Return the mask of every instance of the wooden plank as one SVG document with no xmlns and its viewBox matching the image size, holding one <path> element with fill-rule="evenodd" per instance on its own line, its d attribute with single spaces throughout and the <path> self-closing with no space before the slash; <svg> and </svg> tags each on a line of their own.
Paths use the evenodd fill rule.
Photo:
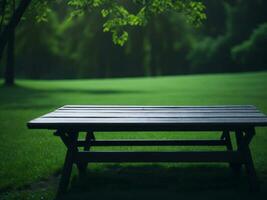
<svg viewBox="0 0 267 200">
<path fill-rule="evenodd" d="M 196 146 L 194 145 L 201 146 L 223 146 L 227 145 L 225 140 L 97 140 L 95 141 L 91 141 L 90 144 L 92 146 Z M 78 146 L 84 146 L 87 142 L 83 140 L 79 140 L 77 143 Z"/>
<path fill-rule="evenodd" d="M 210 152 L 123 152 L 78 152 L 75 159 L 77 163 L 82 160 L 89 162 L 240 162 L 244 162 L 242 154 L 235 152 L 216 151 Z"/>
<path fill-rule="evenodd" d="M 191 117 L 196 118 L 202 117 L 209 118 L 209 117 L 216 118 L 244 118 L 265 117 L 265 115 L 261 113 L 239 113 L 237 114 L 233 112 L 234 113 L 181 113 L 50 113 L 43 116 L 41 117 L 46 118 L 138 118 L 145 118 L 149 117 L 156 118 L 182 118 L 180 117 L 187 118 Z"/>
<path fill-rule="evenodd" d="M 149 105 L 150 106 L 142 105 L 66 105 L 60 108 L 255 108 L 253 109 L 257 108 L 253 105 L 220 105 L 202 106 L 167 106 L 163 105 L 161 106 L 157 105 L 153 106 Z"/>
<path fill-rule="evenodd" d="M 234 113 L 232 112 L 237 113 L 261 113 L 260 111 L 252 109 L 248 110 L 217 110 L 213 109 L 211 110 L 207 110 L 201 109 L 203 110 L 198 110 L 194 109 L 194 110 L 171 109 L 165 110 L 166 109 L 150 110 L 128 110 L 124 109 L 120 110 L 116 109 L 102 109 L 97 110 L 91 109 L 93 110 L 87 109 L 77 109 L 79 110 L 73 109 L 68 109 L 64 110 L 60 109 L 52 112 L 53 113 Z"/>
<path fill-rule="evenodd" d="M 244 106 L 236 105 L 238 106 L 112 106 L 84 105 L 67 105 L 53 112 L 31 121 L 27 124 L 29 128 L 43 128 L 56 129 L 67 128 L 84 129 L 91 128 L 95 130 L 104 130 L 108 131 L 123 130 L 142 130 L 146 131 L 175 130 L 223 130 L 223 128 L 237 128 L 246 127 L 250 128 L 256 126 L 267 126 L 267 117 L 258 111 L 255 106 L 248 105 Z"/>
<path fill-rule="evenodd" d="M 51 118 L 48 122 L 46 117 L 46 121 L 35 120 L 31 121 L 27 124 L 28 128 L 35 129 L 51 129 L 74 130 L 85 131 L 89 130 L 98 131 L 106 131 L 110 132 L 123 131 L 222 131 L 226 129 L 233 131 L 237 129 L 241 129 L 252 128 L 256 126 L 267 126 L 267 120 L 255 121 L 248 119 L 242 122 L 233 122 L 233 120 L 228 120 L 228 122 L 222 121 L 212 121 L 214 122 L 200 121 L 195 122 L 193 121 L 173 122 L 169 120 L 164 122 L 162 121 L 158 122 L 154 121 L 147 122 L 141 121 L 136 121 L 128 122 L 124 121 L 124 122 L 116 120 L 107 123 L 106 121 L 101 120 L 92 122 L 87 120 L 82 122 L 72 121 L 65 121 L 67 120 L 59 121 Z"/>
<path fill-rule="evenodd" d="M 176 108 L 178 107 L 170 108 L 133 108 L 135 107 L 131 108 L 130 107 L 128 108 L 61 108 L 56 110 L 77 110 L 77 111 L 81 110 L 100 111 L 115 111 L 113 110 L 119 111 L 123 111 L 127 110 L 132 111 L 132 110 L 155 111 L 168 111 L 172 110 L 177 111 L 258 111 L 257 109 L 251 108 Z"/>
<path fill-rule="evenodd" d="M 267 119 L 266 117 L 256 118 L 203 118 L 192 118 L 194 117 L 187 118 L 183 117 L 179 118 L 154 118 L 150 117 L 148 118 L 38 118 L 34 120 L 30 121 L 30 123 L 74 123 L 72 124 L 79 123 L 98 123 L 102 124 L 109 123 L 115 124 L 126 123 L 135 123 L 139 124 L 150 123 L 165 123 L 169 124 L 174 123 L 180 124 L 178 123 L 187 123 L 191 124 L 198 123 L 208 123 L 206 124 L 213 123 L 228 123 L 232 124 L 239 123 L 249 123 L 247 124 L 256 123 L 266 123 L 267 125 Z"/>
<path fill-rule="evenodd" d="M 204 110 L 257 110 L 255 106 L 94 106 L 87 105 L 83 106 L 65 106 L 58 109 L 59 110 L 201 110 L 199 111 Z"/>
<path fill-rule="evenodd" d="M 236 131 L 234 130 L 241 129 L 252 128 L 256 126 L 265 126 L 267 125 L 262 123 L 244 124 L 214 123 L 210 124 L 204 123 L 197 123 L 193 124 L 189 123 L 158 123 L 150 124 L 152 123 L 145 123 L 141 124 L 135 123 L 121 123 L 115 124 L 109 123 L 54 123 L 56 124 L 50 123 L 27 123 L 28 128 L 33 129 L 42 129 L 57 130 L 57 129 L 69 131 L 76 130 L 83 132 L 90 130 L 97 132 L 116 132 L 125 131 L 129 132 L 142 131 L 142 132 L 147 131 L 151 132 L 174 131 L 181 131 L 185 132 L 190 131 L 196 131 L 199 133 L 206 131 L 222 131 L 226 129 L 232 131 Z"/>
</svg>

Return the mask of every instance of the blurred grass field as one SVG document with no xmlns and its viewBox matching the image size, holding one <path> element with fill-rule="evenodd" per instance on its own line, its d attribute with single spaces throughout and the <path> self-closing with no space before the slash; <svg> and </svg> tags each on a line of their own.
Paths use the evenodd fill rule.
<svg viewBox="0 0 267 200">
<path fill-rule="evenodd" d="M 53 199 L 54 197 L 60 170 L 62 166 L 66 150 L 61 141 L 53 135 L 51 130 L 29 130 L 26 126 L 27 121 L 46 113 L 66 104 L 109 104 L 142 105 L 194 105 L 253 104 L 267 114 L 267 72 L 252 73 L 212 75 L 199 75 L 160 77 L 156 78 L 133 78 L 90 80 L 44 80 L 40 81 L 26 80 L 18 80 L 16 87 L 0 87 L 0 199 Z M 238 179 L 234 179 L 231 172 L 226 164 L 153 164 L 90 164 L 87 176 L 80 180 L 74 169 L 72 185 L 69 194 L 64 198 L 69 199 L 82 199 L 89 198 L 105 199 L 109 198 L 114 199 L 158 199 L 167 198 L 208 199 L 215 196 L 221 199 L 226 198 L 230 199 L 239 198 L 250 199 L 253 195 L 248 192 L 246 176 L 242 176 Z M 267 193 L 267 128 L 257 128 L 257 133 L 251 145 L 254 161 L 262 187 L 262 191 L 252 197 L 262 199 Z M 96 138 L 184 138 L 207 137 L 218 138 L 220 133 L 206 133 L 202 134 L 188 133 L 126 133 L 96 133 Z M 129 147 L 128 150 L 136 150 Z"/>
</svg>

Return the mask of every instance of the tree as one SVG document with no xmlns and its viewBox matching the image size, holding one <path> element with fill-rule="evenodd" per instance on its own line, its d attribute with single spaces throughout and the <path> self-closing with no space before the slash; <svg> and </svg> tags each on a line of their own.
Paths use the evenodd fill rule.
<svg viewBox="0 0 267 200">
<path fill-rule="evenodd" d="M 6 0 L 2 0 L 1 11 L 1 22 L 0 26 L 1 30 L 0 41 L 0 60 L 1 60 L 5 47 L 8 42 L 7 56 L 7 60 L 5 72 L 5 84 L 8 85 L 13 85 L 14 83 L 14 47 L 15 33 L 15 29 L 22 17 L 25 11 L 29 5 L 31 1 L 32 0 L 22 0 L 17 8 L 15 8 L 15 0 L 10 1 Z"/>
<path fill-rule="evenodd" d="M 0 60 L 1 60 L 4 50 L 9 40 L 10 36 L 14 32 L 16 27 L 21 20 L 23 16 L 27 15 L 27 11 L 31 17 L 35 16 L 38 21 L 46 21 L 46 15 L 50 10 L 49 6 L 54 3 L 66 3 L 71 8 L 70 19 L 84 15 L 84 13 L 93 9 L 98 10 L 105 19 L 103 26 L 103 31 L 112 33 L 112 39 L 114 43 L 122 47 L 128 39 L 128 29 L 132 26 L 145 26 L 149 20 L 153 19 L 154 16 L 169 12 L 176 12 L 183 13 L 189 23 L 199 26 L 206 17 L 204 13 L 205 6 L 201 2 L 192 0 L 130 0 L 126 1 L 120 0 L 70 0 L 66 1 L 38 0 L 20 0 L 12 14 L 6 12 L 14 0 L 3 0 L 0 6 L 1 12 L 1 22 L 0 45 Z M 6 69 L 8 75 L 11 80 L 14 75 L 12 70 Z M 12 81 L 8 83 L 12 85 Z M 5 76 L 6 80 L 9 77 Z"/>
<path fill-rule="evenodd" d="M 267 1 L 260 0 L 260 1 L 247 0 L 239 1 L 231 1 L 227 0 L 228 3 L 224 3 L 226 20 L 225 18 L 225 30 L 220 34 L 213 37 L 210 36 L 202 38 L 196 44 L 189 56 L 190 61 L 191 59 L 191 64 L 195 71 L 202 72 L 232 72 L 253 70 L 260 69 L 266 69 L 266 62 L 264 65 L 264 58 L 263 54 L 265 53 L 264 49 L 261 45 L 265 45 L 264 28 L 260 29 L 253 34 L 253 30 L 256 30 L 259 26 L 267 21 Z M 257 51 L 252 51 L 257 45 Z M 262 42 L 259 47 L 258 41 Z"/>
<path fill-rule="evenodd" d="M 25 12 L 31 1 L 32 0 L 21 0 L 17 8 L 15 9 L 11 9 L 10 7 L 14 8 L 15 1 L 13 0 L 3 0 L 1 7 L 1 25 L 0 30 L 1 28 L 0 41 L 0 59 L 2 58 L 3 52 L 6 45 L 9 39 L 9 36 L 11 32 L 13 32 L 20 21 L 22 17 Z"/>
</svg>

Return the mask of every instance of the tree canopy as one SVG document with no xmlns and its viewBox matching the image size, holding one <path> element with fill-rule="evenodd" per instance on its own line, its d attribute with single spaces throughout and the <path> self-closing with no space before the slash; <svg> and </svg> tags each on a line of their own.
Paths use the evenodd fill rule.
<svg viewBox="0 0 267 200">
<path fill-rule="evenodd" d="M 191 0 L 66 0 L 68 1 L 60 0 L 33 0 L 24 16 L 25 17 L 35 17 L 37 21 L 47 21 L 47 15 L 51 10 L 51 4 L 66 4 L 71 8 L 70 19 L 84 15 L 85 12 L 90 12 L 91 10 L 95 10 L 99 11 L 105 20 L 103 24 L 103 31 L 112 33 L 112 38 L 114 43 L 121 46 L 128 40 L 128 30 L 129 26 L 145 26 L 147 22 L 157 15 L 168 12 L 176 12 L 183 13 L 189 23 L 193 24 L 195 26 L 199 26 L 206 17 L 205 12 L 204 14 L 205 7 L 202 2 Z M 19 1 L 13 0 L 3 0 L 1 7 L 1 31 L 4 25 L 7 25 L 12 18 L 13 14 L 12 8 L 15 4 L 18 5 L 24 1 L 30 1 L 28 0 L 23 0 Z"/>
<path fill-rule="evenodd" d="M 201 2 L 189 0 L 130 0 L 126 1 L 116 0 L 69 0 L 68 5 L 72 7 L 73 11 L 72 11 L 70 16 L 83 15 L 85 11 L 92 9 L 98 9 L 106 20 L 103 25 L 103 32 L 112 32 L 112 38 L 114 43 L 122 46 L 126 42 L 128 38 L 128 33 L 127 28 L 130 26 L 144 26 L 153 16 L 168 12 L 177 12 L 182 13 L 185 15 L 188 22 L 198 27 L 205 18 L 206 20 L 206 16 L 204 12 L 205 6 Z"/>
<path fill-rule="evenodd" d="M 93 11 L 97 10 L 105 20 L 103 22 L 103 32 L 111 32 L 113 42 L 122 47 L 128 39 L 128 29 L 132 26 L 145 26 L 147 22 L 157 15 L 168 12 L 178 12 L 183 14 L 188 22 L 198 27 L 206 17 L 204 11 L 205 7 L 201 2 L 192 0 L 1 0 L 0 5 L 0 62 L 5 48 L 8 43 L 7 54 L 7 63 L 5 73 L 5 81 L 6 85 L 14 85 L 14 52 L 15 30 L 22 18 L 30 18 L 34 17 L 38 21 L 47 21 L 48 12 L 51 12 L 51 8 L 53 4 L 67 4 L 71 12 L 68 20 L 72 20 L 73 18 L 82 16 L 87 12 Z"/>
</svg>

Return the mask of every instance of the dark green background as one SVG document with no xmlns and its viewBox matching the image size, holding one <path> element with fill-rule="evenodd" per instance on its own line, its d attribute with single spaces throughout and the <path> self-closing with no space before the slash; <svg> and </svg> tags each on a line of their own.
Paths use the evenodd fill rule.
<svg viewBox="0 0 267 200">
<path fill-rule="evenodd" d="M 111 33 L 103 33 L 102 28 L 103 20 L 96 10 L 88 13 L 83 17 L 73 21 L 67 21 L 68 8 L 62 4 L 58 4 L 48 16 L 48 22 L 37 23 L 35 18 L 22 21 L 16 30 L 16 76 L 22 78 L 89 78 L 143 76 L 170 75 L 178 74 L 251 71 L 267 69 L 265 53 L 267 49 L 267 2 L 263 0 L 216 1 L 212 0 L 204 0 L 206 7 L 207 19 L 201 28 L 195 28 L 185 22 L 184 18 L 178 14 L 172 13 L 165 13 L 149 21 L 148 25 L 144 27 L 132 27 L 129 31 L 129 40 L 123 48 L 112 44 Z M 2 60 L 1 66 L 2 72 L 5 64 Z"/>
</svg>

